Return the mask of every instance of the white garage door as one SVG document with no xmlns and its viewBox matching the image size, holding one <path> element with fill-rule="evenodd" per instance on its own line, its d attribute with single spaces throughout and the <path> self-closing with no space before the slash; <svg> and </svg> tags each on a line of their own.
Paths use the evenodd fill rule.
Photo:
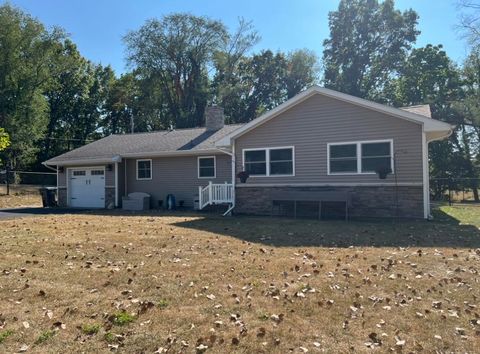
<svg viewBox="0 0 480 354">
<path fill-rule="evenodd" d="M 92 167 L 88 167 L 86 168 L 80 168 L 70 169 L 69 174 L 69 197 L 70 201 L 69 206 L 83 208 L 105 208 L 105 172 L 104 168 Z"/>
</svg>

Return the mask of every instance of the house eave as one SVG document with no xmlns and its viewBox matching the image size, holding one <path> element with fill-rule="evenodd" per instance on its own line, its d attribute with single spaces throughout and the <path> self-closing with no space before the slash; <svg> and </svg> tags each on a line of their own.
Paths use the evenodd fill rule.
<svg viewBox="0 0 480 354">
<path fill-rule="evenodd" d="M 92 158 L 67 159 L 63 160 L 49 160 L 44 162 L 43 165 L 58 166 L 72 166 L 76 165 L 97 164 L 108 164 L 117 162 L 121 162 L 121 158 L 147 158 L 164 157 L 187 156 L 196 156 L 210 154 L 217 154 L 220 152 L 226 153 L 216 148 L 214 149 L 192 150 L 179 151 L 153 152 L 129 153 L 125 153 L 121 155 L 116 155 L 112 157 Z"/>
<path fill-rule="evenodd" d="M 92 165 L 109 164 L 117 162 L 114 157 L 111 158 L 85 158 L 79 159 L 57 160 L 48 160 L 44 162 L 42 162 L 43 165 L 48 166 L 69 166 L 88 165 Z"/>
</svg>

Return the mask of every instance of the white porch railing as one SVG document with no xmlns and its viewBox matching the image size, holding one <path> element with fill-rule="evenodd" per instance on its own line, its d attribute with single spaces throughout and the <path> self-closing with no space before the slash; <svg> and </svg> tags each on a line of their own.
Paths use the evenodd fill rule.
<svg viewBox="0 0 480 354">
<path fill-rule="evenodd" d="M 216 204 L 226 204 L 233 203 L 234 199 L 234 193 L 233 184 L 223 183 L 225 184 L 213 184 L 211 181 L 207 186 L 203 187 L 199 186 L 199 209 L 203 209 L 205 207 L 209 205 Z"/>
</svg>

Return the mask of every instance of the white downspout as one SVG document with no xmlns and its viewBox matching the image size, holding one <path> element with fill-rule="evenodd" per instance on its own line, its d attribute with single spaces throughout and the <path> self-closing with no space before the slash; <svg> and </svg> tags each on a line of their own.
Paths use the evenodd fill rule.
<svg viewBox="0 0 480 354">
<path fill-rule="evenodd" d="M 426 134 L 422 125 L 422 150 L 423 184 L 423 197 L 424 215 L 424 219 L 428 219 L 431 217 L 430 212 L 430 198 L 429 185 L 428 150 L 428 144 L 426 138 Z"/>
<path fill-rule="evenodd" d="M 128 195 L 127 190 L 128 192 L 127 185 L 127 159 L 125 159 L 124 162 L 124 194 L 126 198 Z"/>
<path fill-rule="evenodd" d="M 115 162 L 115 207 L 118 207 L 119 205 L 118 200 L 119 202 L 119 194 L 118 185 L 119 187 L 118 180 L 118 175 L 119 163 L 117 162 Z"/>
</svg>

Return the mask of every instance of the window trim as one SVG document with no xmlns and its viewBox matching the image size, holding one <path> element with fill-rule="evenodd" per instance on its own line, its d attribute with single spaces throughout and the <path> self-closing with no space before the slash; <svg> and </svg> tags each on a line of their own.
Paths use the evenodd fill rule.
<svg viewBox="0 0 480 354">
<path fill-rule="evenodd" d="M 343 142 L 327 143 L 327 175 L 331 176 L 346 175 L 375 175 L 375 172 L 362 172 L 362 149 L 361 151 L 362 144 L 377 143 L 390 143 L 390 162 L 391 174 L 395 174 L 394 167 L 394 146 L 393 139 L 382 139 L 378 140 L 369 140 L 355 141 Z M 330 167 L 330 146 L 338 146 L 341 145 L 356 145 L 357 172 L 331 172 Z"/>
<path fill-rule="evenodd" d="M 152 180 L 153 174 L 153 166 L 152 159 L 136 159 L 136 180 L 140 180 L 138 181 L 145 180 Z M 150 178 L 139 178 L 139 162 L 146 162 L 144 161 L 149 161 L 150 163 Z"/>
<path fill-rule="evenodd" d="M 198 156 L 197 159 L 197 178 L 200 179 L 215 179 L 216 177 L 216 156 L 214 155 L 210 156 Z M 210 159 L 213 158 L 214 160 L 214 173 L 213 177 L 211 176 L 200 176 L 200 160 L 203 159 Z"/>
<path fill-rule="evenodd" d="M 242 168 L 245 172 L 245 153 L 249 151 L 265 151 L 266 163 L 266 175 L 249 175 L 253 178 L 276 177 L 294 177 L 296 172 L 295 169 L 295 146 L 279 146 L 277 147 L 270 147 L 252 148 L 242 149 Z M 278 174 L 270 175 L 270 150 L 278 150 L 281 149 L 292 149 L 292 174 Z"/>
</svg>

